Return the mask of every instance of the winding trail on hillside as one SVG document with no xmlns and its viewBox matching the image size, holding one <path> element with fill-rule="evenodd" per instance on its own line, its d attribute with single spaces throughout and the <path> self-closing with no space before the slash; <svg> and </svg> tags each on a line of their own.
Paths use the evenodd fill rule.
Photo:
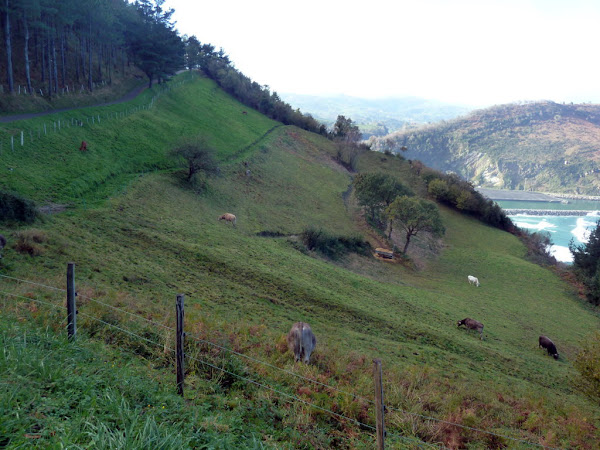
<svg viewBox="0 0 600 450">
<path fill-rule="evenodd" d="M 232 160 L 238 157 L 242 154 L 247 151 L 254 146 L 264 139 L 275 130 L 285 125 L 281 124 L 280 124 L 274 126 L 268 130 L 262 135 L 254 141 L 241 149 L 234 154 L 229 157 L 228 160 Z"/>
<path fill-rule="evenodd" d="M 342 198 L 346 211 L 351 214 L 358 227 L 365 235 L 368 242 L 375 248 L 385 248 L 389 247 L 389 243 L 371 228 L 365 216 L 365 212 L 360 208 L 357 213 L 356 202 L 352 202 L 352 194 L 354 190 L 354 174 L 344 165 L 339 163 L 336 159 L 332 158 L 341 168 L 343 168 L 350 178 L 350 182 L 346 191 L 342 192 Z"/>
<path fill-rule="evenodd" d="M 133 100 L 145 90 L 149 88 L 146 82 L 142 85 L 138 86 L 122 97 L 118 99 L 107 102 L 77 107 L 58 109 L 50 110 L 34 113 L 29 113 L 5 116 L 0 116 L 0 123 L 8 123 L 16 121 L 30 119 L 47 115 L 81 109 L 85 108 L 109 106 L 112 105 L 122 103 Z"/>
</svg>

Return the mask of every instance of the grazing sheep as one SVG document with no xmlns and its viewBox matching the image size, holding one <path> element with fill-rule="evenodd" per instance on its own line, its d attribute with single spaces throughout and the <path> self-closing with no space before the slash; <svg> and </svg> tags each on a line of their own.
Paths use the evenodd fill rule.
<svg viewBox="0 0 600 450">
<path fill-rule="evenodd" d="M 294 354 L 296 362 L 301 360 L 308 365 L 310 356 L 316 345 L 316 338 L 308 324 L 303 322 L 295 322 L 287 336 L 288 347 Z"/>
<path fill-rule="evenodd" d="M 545 336 L 541 335 L 540 337 L 539 335 L 539 348 L 543 348 L 546 349 L 549 355 L 553 356 L 556 361 L 559 357 L 556 347 L 552 340 Z"/>
<path fill-rule="evenodd" d="M 463 325 L 467 328 L 479 331 L 480 335 L 480 337 L 483 341 L 483 331 L 484 325 L 476 320 L 469 318 L 465 318 L 465 319 L 458 321 L 457 325 L 459 328 L 462 324 Z"/>
<path fill-rule="evenodd" d="M 0 233 L 0 258 L 2 258 L 2 251 L 4 247 L 5 247 L 7 242 L 6 238 L 2 235 Z"/>
<path fill-rule="evenodd" d="M 231 222 L 235 228 L 236 224 L 236 216 L 232 214 L 228 213 L 225 213 L 218 218 L 218 221 L 223 220 L 227 221 L 225 222 Z"/>
<path fill-rule="evenodd" d="M 480 284 L 478 278 L 471 275 L 468 275 L 468 280 L 469 284 L 473 284 L 478 287 L 480 286 Z"/>
</svg>

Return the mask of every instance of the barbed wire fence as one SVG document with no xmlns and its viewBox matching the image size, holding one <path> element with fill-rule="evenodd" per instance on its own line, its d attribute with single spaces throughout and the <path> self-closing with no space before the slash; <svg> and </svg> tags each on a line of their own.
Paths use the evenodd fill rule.
<svg viewBox="0 0 600 450">
<path fill-rule="evenodd" d="M 218 372 L 225 374 L 262 389 L 270 391 L 283 397 L 290 403 L 296 402 L 328 414 L 340 421 L 351 423 L 373 434 L 377 433 L 377 427 L 324 407 L 285 391 L 283 387 L 274 387 L 272 382 L 263 379 L 257 380 L 258 372 L 252 377 L 227 368 L 223 360 L 221 365 L 202 357 L 192 355 L 188 352 L 185 356 L 185 360 L 194 362 Z M 376 407 L 378 401 L 336 387 L 277 366 L 192 334 L 185 332 L 185 338 L 240 358 L 257 365 L 269 368 L 293 378 L 325 388 L 331 393 L 337 393 Z M 529 441 L 525 439 L 517 438 L 413 412 L 386 404 L 382 406 L 385 413 L 392 412 L 402 415 L 487 435 L 528 447 L 555 450 L 555 448 Z M 169 346 L 167 342 L 159 343 L 155 337 L 142 336 L 143 333 L 134 331 L 122 324 L 109 319 L 97 317 L 93 314 L 77 309 L 72 317 L 82 316 L 92 322 L 121 333 L 153 347 L 162 348 L 164 353 L 177 354 L 177 349 Z M 178 333 L 176 328 L 147 318 L 89 296 L 74 292 L 71 297 L 81 299 L 76 307 L 81 308 L 90 303 L 106 309 L 127 316 L 148 326 L 157 327 L 172 333 Z M 0 289 L 0 294 L 4 299 L 4 309 L 7 309 L 6 300 L 11 299 L 23 302 L 31 302 L 50 308 L 61 318 L 59 325 L 68 328 L 71 321 L 76 322 L 69 314 L 64 315 L 65 303 L 61 305 L 47 299 L 43 300 L 30 293 L 21 295 Z M 413 437 L 404 436 L 398 431 L 385 429 L 384 436 L 419 448 L 448 448 L 440 443 L 429 443 Z M 46 284 L 0 274 L 0 281 L 6 280 L 27 285 L 67 296 L 67 305 L 69 302 L 69 280 L 67 280 L 67 290 Z M 132 349 L 121 348 L 126 352 Z"/>
<path fill-rule="evenodd" d="M 103 113 L 85 114 L 77 112 L 69 118 L 59 118 L 55 120 L 44 121 L 40 124 L 30 127 L 4 125 L 6 136 L 0 138 L 0 158 L 8 152 L 16 152 L 26 149 L 30 146 L 37 145 L 47 137 L 68 129 L 75 128 L 89 129 L 93 127 L 103 126 L 116 120 L 123 120 L 128 117 L 139 112 L 151 110 L 162 95 L 180 87 L 195 78 L 191 76 L 175 82 L 155 85 L 160 89 L 150 99 L 147 103 L 126 107 L 120 111 L 108 111 Z M 71 115 L 68 110 L 63 113 L 54 113 L 60 116 L 62 114 Z M 95 108 L 93 105 L 82 109 Z M 0 132 L 3 127 L 0 123 Z"/>
</svg>

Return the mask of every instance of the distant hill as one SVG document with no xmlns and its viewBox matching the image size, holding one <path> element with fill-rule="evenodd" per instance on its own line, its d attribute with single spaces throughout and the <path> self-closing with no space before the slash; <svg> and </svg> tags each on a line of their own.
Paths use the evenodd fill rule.
<svg viewBox="0 0 600 450">
<path fill-rule="evenodd" d="M 405 156 L 411 159 L 419 159 L 427 165 L 443 171 L 453 171 L 480 186 L 597 195 L 600 191 L 600 105 L 586 104 L 560 104 L 548 101 L 519 104 L 508 104 L 475 111 L 467 116 L 450 121 L 422 127 L 416 130 L 399 131 L 375 140 L 374 148 L 383 151 L 399 151 L 403 146 L 407 148 Z"/>
<path fill-rule="evenodd" d="M 371 136 L 382 136 L 395 131 L 414 127 L 432 122 L 452 119 L 470 112 L 473 109 L 465 106 L 447 104 L 431 100 L 414 97 L 367 99 L 341 95 L 331 96 L 317 96 L 294 94 L 280 94 L 281 98 L 296 108 L 300 108 L 304 113 L 309 113 L 318 120 L 332 126 L 339 114 L 351 118 L 359 127 L 365 139 Z"/>
</svg>

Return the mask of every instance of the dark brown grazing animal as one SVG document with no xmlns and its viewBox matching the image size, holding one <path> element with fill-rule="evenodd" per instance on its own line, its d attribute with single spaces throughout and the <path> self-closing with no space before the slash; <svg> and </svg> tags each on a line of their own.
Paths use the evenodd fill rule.
<svg viewBox="0 0 600 450">
<path fill-rule="evenodd" d="M 483 331 L 484 325 L 476 320 L 469 318 L 465 318 L 465 319 L 458 321 L 457 326 L 459 326 L 464 325 L 466 328 L 476 330 L 480 332 L 480 336 L 483 341 Z"/>
<path fill-rule="evenodd" d="M 0 234 L 0 258 L 2 258 L 2 254 L 1 254 L 3 249 L 6 245 L 7 241 L 5 237 L 4 236 Z"/>
<path fill-rule="evenodd" d="M 79 149 L 81 151 L 87 151 L 87 142 L 82 140 L 81 145 Z"/>
<path fill-rule="evenodd" d="M 547 350 L 548 354 L 554 357 L 556 361 L 559 357 L 556 347 L 552 340 L 547 337 L 543 335 L 542 335 L 540 336 L 539 337 L 539 348 L 543 348 Z"/>
<path fill-rule="evenodd" d="M 287 340 L 290 351 L 294 353 L 296 363 L 301 360 L 305 363 L 308 364 L 310 356 L 316 345 L 316 338 L 308 324 L 303 322 L 295 322 L 287 336 Z"/>
</svg>

